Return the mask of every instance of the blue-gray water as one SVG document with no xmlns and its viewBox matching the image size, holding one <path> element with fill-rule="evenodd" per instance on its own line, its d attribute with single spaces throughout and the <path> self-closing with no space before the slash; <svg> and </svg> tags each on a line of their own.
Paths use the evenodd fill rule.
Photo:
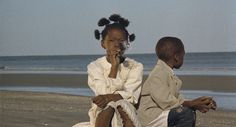
<svg viewBox="0 0 236 127">
<path fill-rule="evenodd" d="M 0 73 L 6 71 L 65 71 L 82 72 L 86 72 L 88 64 L 102 55 L 72 55 L 70 56 L 26 56 L 0 57 Z M 180 70 L 175 71 L 178 74 L 186 74 L 217 75 L 236 75 L 236 52 L 221 52 L 217 53 L 186 53 L 184 63 Z M 157 58 L 155 54 L 132 54 L 127 56 L 136 60 L 144 64 L 144 71 L 147 73 L 153 68 L 156 63 Z"/>
<path fill-rule="evenodd" d="M 102 55 L 72 55 L 70 56 L 24 56 L 4 57 L 0 57 L 0 73 L 22 71 L 36 71 L 59 72 L 67 71 L 70 73 L 86 73 L 87 67 L 88 64 Z M 176 73 L 181 75 L 231 75 L 236 76 L 236 52 L 222 52 L 220 53 L 188 53 L 186 54 L 184 63 L 181 69 L 177 70 L 176 69 Z M 211 96 L 215 98 L 217 102 L 220 102 L 218 106 L 221 108 L 230 109 L 236 110 L 236 93 L 228 93 L 208 91 L 181 91 L 187 98 L 193 98 L 204 95 Z M 48 92 L 68 94 L 78 95 L 93 96 L 93 92 L 87 88 L 80 88 L 42 87 L 12 87 L 0 86 L 0 90 L 26 91 L 44 92 Z M 156 63 L 157 58 L 155 54 L 134 54 L 132 55 L 126 55 L 144 64 L 144 72 L 147 73 L 153 68 Z"/>
</svg>

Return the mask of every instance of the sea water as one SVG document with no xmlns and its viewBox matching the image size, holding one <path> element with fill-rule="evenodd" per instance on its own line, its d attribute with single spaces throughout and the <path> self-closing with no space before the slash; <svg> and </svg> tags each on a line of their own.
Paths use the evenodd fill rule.
<svg viewBox="0 0 236 127">
<path fill-rule="evenodd" d="M 0 57 L 0 73 L 12 71 L 49 71 L 47 72 L 54 71 L 63 72 L 63 71 L 67 72 L 76 73 L 86 73 L 87 69 L 87 65 L 91 62 L 102 56 L 103 55 L 69 55 L 65 56 L 16 56 Z M 176 73 L 182 75 L 221 75 L 236 75 L 236 52 L 215 52 L 213 53 L 186 53 L 184 63 L 182 67 L 178 70 L 176 70 Z M 157 61 L 157 58 L 155 54 L 128 54 L 126 56 L 134 59 L 144 64 L 144 72 L 147 73 L 154 67 Z"/>
</svg>

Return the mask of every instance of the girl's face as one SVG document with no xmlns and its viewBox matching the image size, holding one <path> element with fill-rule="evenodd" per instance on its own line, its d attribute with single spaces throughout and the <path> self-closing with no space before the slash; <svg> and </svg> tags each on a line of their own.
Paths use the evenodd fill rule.
<svg viewBox="0 0 236 127">
<path fill-rule="evenodd" d="M 107 53 L 108 54 L 112 52 L 118 51 L 120 56 L 122 56 L 124 53 L 126 49 L 128 43 L 127 39 L 125 35 L 125 32 L 119 29 L 112 29 L 110 30 L 109 30 L 107 35 L 106 36 L 104 40 L 102 40 L 102 47 L 106 49 Z"/>
</svg>

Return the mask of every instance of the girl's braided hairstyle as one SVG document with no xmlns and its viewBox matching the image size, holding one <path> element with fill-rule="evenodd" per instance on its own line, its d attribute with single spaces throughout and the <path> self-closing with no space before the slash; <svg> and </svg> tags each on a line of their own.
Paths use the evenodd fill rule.
<svg viewBox="0 0 236 127">
<path fill-rule="evenodd" d="M 94 32 L 96 40 L 100 40 L 100 35 L 102 38 L 102 40 L 105 39 L 105 38 L 108 33 L 108 31 L 114 28 L 117 28 L 123 30 L 125 33 L 126 39 L 130 42 L 134 41 L 135 39 L 135 35 L 133 34 L 130 35 L 128 31 L 127 32 L 126 28 L 129 24 L 129 21 L 126 19 L 125 19 L 119 15 L 118 14 L 114 14 L 110 16 L 109 19 L 103 18 L 101 18 L 98 22 L 98 26 L 100 27 L 104 26 L 106 27 L 102 30 L 101 34 L 97 28 Z M 114 23 L 109 23 L 112 21 Z"/>
</svg>

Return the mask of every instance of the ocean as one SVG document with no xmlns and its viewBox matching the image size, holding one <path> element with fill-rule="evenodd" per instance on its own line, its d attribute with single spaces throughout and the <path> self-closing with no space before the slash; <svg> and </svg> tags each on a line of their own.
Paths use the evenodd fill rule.
<svg viewBox="0 0 236 127">
<path fill-rule="evenodd" d="M 0 57 L 0 73 L 12 71 L 57 71 L 61 72 L 65 71 L 73 73 L 86 73 L 87 69 L 87 65 L 91 62 L 102 56 L 103 55 L 68 55 L 64 56 L 62 55 L 60 56 L 14 56 Z M 177 74 L 182 75 L 236 75 L 236 52 L 215 52 L 211 53 L 186 53 L 184 63 L 182 67 L 178 70 L 175 70 Z M 156 54 L 128 54 L 126 56 L 134 59 L 144 64 L 144 72 L 149 73 L 156 63 L 157 59 Z"/>
<path fill-rule="evenodd" d="M 0 57 L 0 74 L 17 73 L 46 73 L 58 73 L 81 74 L 87 74 L 87 65 L 91 62 L 102 56 L 103 55 L 62 55 L 60 56 L 12 56 Z M 232 76 L 236 76 L 236 52 L 214 52 L 212 53 L 186 53 L 184 63 L 182 67 L 178 70 L 174 70 L 177 75 L 199 75 Z M 218 107 L 231 110 L 236 110 L 236 93 L 232 92 L 221 92 L 202 90 L 183 90 L 182 93 L 188 98 L 194 98 L 203 95 L 211 96 L 215 98 L 218 103 L 219 101 Z M 52 87 L 27 86 L 13 86 L 15 87 L 7 86 L 0 86 L 0 90 L 21 91 L 46 92 L 69 94 L 75 95 L 94 96 L 93 92 L 88 88 L 79 88 L 57 87 Z M 157 58 L 155 54 L 127 54 L 126 56 L 134 59 L 144 64 L 144 73 L 148 74 L 155 65 L 157 61 Z"/>
</svg>

